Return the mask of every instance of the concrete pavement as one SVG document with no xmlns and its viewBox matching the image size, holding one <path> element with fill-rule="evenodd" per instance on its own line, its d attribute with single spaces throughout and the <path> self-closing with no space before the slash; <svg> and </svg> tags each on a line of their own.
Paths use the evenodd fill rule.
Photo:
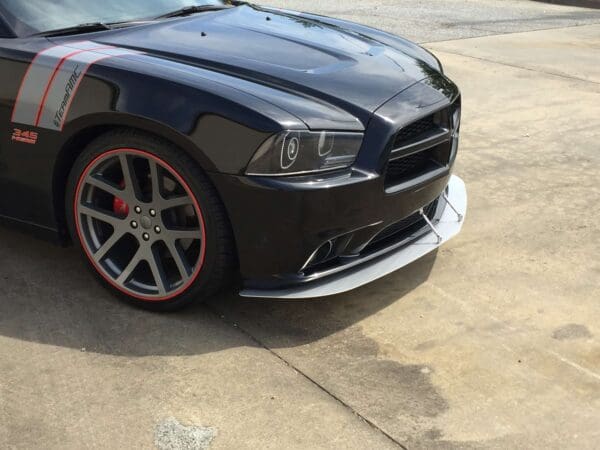
<svg viewBox="0 0 600 450">
<path fill-rule="evenodd" d="M 361 23 L 401 35 L 419 43 L 528 31 L 569 27 L 595 23 L 600 23 L 600 11 L 598 10 L 541 3 L 523 0 L 332 0 L 265 0 L 262 4 L 332 16 Z"/>
<path fill-rule="evenodd" d="M 456 170 L 468 182 L 471 210 L 463 233 L 439 252 L 395 274 L 352 293 L 320 301 L 286 303 L 243 300 L 227 294 L 191 311 L 161 316 L 138 311 L 118 303 L 97 286 L 73 250 L 65 250 L 4 229 L 0 231 L 0 448 L 167 448 L 201 441 L 197 436 L 209 436 L 212 448 L 590 448 L 600 441 L 600 241 L 598 230 L 600 194 L 600 26 L 591 11 L 529 2 L 509 2 L 518 12 L 530 11 L 506 30 L 492 23 L 460 26 L 459 40 L 451 40 L 456 30 L 441 28 L 437 19 L 413 28 L 420 41 L 447 39 L 428 46 L 441 58 L 450 77 L 462 87 L 464 111 L 462 147 Z M 378 12 L 347 3 L 282 1 L 272 3 L 371 22 L 379 21 Z M 469 15 L 470 2 L 456 2 L 452 14 L 462 14 L 465 22 L 482 22 L 483 6 Z M 385 13 L 384 27 L 401 34 L 406 20 Z M 405 8 L 409 2 L 378 2 L 381 8 Z M 510 20 L 512 8 L 494 6 Z M 558 29 L 536 31 L 542 23 Z M 427 6 L 418 2 L 414 14 Z"/>
<path fill-rule="evenodd" d="M 278 357 L 204 307 L 178 314 L 158 315 L 132 309 L 111 298 L 82 267 L 82 260 L 71 250 L 64 250 L 2 229 L 0 252 L 0 261 L 13 261 L 9 264 L 2 263 L 0 315 L 0 448 L 40 449 L 89 448 L 152 448 L 156 441 L 186 442 L 185 428 L 172 427 L 172 418 L 184 426 L 209 427 L 215 430 L 214 448 L 366 448 L 373 445 L 383 448 L 394 447 L 392 442 Z M 165 429 L 176 429 L 173 435 L 165 434 Z"/>
</svg>

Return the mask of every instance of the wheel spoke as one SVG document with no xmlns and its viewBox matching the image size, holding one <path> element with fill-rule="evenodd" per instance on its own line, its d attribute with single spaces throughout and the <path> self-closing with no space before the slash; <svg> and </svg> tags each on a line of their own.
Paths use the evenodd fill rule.
<svg viewBox="0 0 600 450">
<path fill-rule="evenodd" d="M 175 240 L 186 239 L 201 240 L 201 233 L 199 229 L 169 229 L 167 232 L 170 238 Z"/>
<path fill-rule="evenodd" d="M 158 164 L 154 160 L 149 160 L 150 173 L 150 177 L 152 190 L 152 200 L 155 204 L 160 203 L 162 199 L 161 190 L 161 181 Z"/>
<path fill-rule="evenodd" d="M 131 260 L 123 270 L 116 280 L 116 282 L 122 285 L 126 282 L 133 272 L 142 261 L 142 253 L 139 248 Z"/>
<path fill-rule="evenodd" d="M 126 154 L 120 154 L 119 157 L 125 185 L 125 189 L 131 197 L 137 200 L 141 199 L 140 185 L 130 159 Z"/>
<path fill-rule="evenodd" d="M 153 249 L 151 252 L 151 256 L 146 259 L 146 260 L 149 265 L 153 275 L 159 295 L 164 295 L 166 292 L 166 287 L 167 283 L 166 278 L 160 257 L 157 250 Z"/>
<path fill-rule="evenodd" d="M 182 206 L 192 205 L 194 203 L 189 196 L 185 195 L 184 196 L 180 196 L 167 199 L 162 199 L 161 203 L 162 209 L 169 209 Z"/>
<path fill-rule="evenodd" d="M 177 267 L 183 281 L 187 281 L 189 279 L 192 269 L 189 265 L 186 259 L 184 254 L 176 241 L 170 241 L 165 243 Z"/>
<path fill-rule="evenodd" d="M 124 220 L 111 213 L 97 209 L 95 207 L 88 205 L 79 205 L 79 213 L 100 221 L 112 225 L 116 229 Z"/>
<path fill-rule="evenodd" d="M 94 253 L 93 258 L 96 262 L 100 262 L 104 257 L 124 235 L 116 229 L 113 233 L 98 250 Z"/>
<path fill-rule="evenodd" d="M 92 175 L 86 179 L 86 183 L 116 197 L 123 197 L 124 191 L 120 187 L 98 176 Z"/>
</svg>

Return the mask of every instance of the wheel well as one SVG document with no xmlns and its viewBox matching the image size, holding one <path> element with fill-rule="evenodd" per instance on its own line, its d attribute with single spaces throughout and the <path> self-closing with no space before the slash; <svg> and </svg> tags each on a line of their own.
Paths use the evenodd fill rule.
<svg viewBox="0 0 600 450">
<path fill-rule="evenodd" d="M 68 230 L 66 218 L 65 200 L 68 178 L 76 160 L 86 147 L 95 139 L 105 133 L 114 129 L 114 127 L 106 126 L 95 126 L 81 131 L 69 139 L 60 151 L 54 171 L 53 180 L 53 201 L 57 224 L 61 239 L 65 243 L 70 242 L 71 238 Z"/>
</svg>

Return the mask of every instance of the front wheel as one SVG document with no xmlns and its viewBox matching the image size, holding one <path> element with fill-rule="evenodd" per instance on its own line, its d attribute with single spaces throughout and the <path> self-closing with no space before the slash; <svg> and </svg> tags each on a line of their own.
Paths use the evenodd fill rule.
<svg viewBox="0 0 600 450">
<path fill-rule="evenodd" d="M 118 131 L 103 136 L 90 144 L 76 162 L 70 176 L 67 197 L 68 218 L 72 235 L 80 246 L 94 271 L 112 290 L 139 306 L 161 310 L 173 310 L 203 299 L 212 294 L 222 285 L 232 266 L 233 244 L 229 225 L 222 205 L 214 188 L 205 175 L 189 157 L 177 148 L 161 140 L 132 131 Z"/>
</svg>

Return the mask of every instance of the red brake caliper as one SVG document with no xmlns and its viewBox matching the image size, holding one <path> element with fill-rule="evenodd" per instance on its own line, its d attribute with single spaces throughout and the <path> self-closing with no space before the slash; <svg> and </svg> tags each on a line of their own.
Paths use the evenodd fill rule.
<svg viewBox="0 0 600 450">
<path fill-rule="evenodd" d="M 115 196 L 113 202 L 113 212 L 118 215 L 121 216 L 127 216 L 129 212 L 129 207 L 127 203 L 123 200 L 120 198 Z M 120 187 L 123 188 L 125 187 L 125 182 L 123 179 L 119 184 Z"/>
</svg>

